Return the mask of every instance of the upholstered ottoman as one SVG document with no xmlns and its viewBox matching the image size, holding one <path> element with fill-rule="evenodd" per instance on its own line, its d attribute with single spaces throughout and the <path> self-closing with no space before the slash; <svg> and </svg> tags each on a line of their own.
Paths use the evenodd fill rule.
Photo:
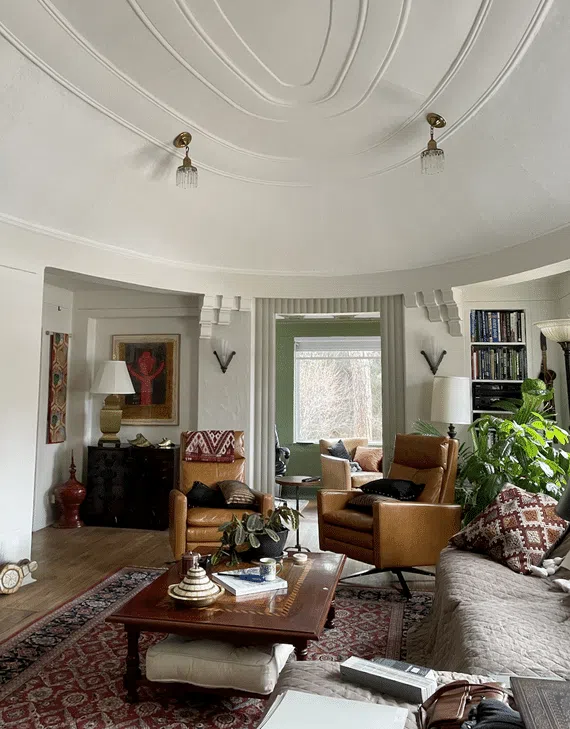
<svg viewBox="0 0 570 729">
<path fill-rule="evenodd" d="M 268 703 L 268 709 L 278 695 L 289 689 L 322 695 L 407 708 L 409 712 L 404 729 L 418 729 L 417 717 L 418 705 L 409 703 L 391 696 L 358 685 L 347 681 L 341 678 L 339 664 L 335 662 L 315 661 L 291 662 L 286 665 L 281 674 Z M 474 683 L 486 680 L 483 676 L 476 676 L 459 673 L 443 672 L 438 672 L 438 683 L 442 685 L 455 680 L 466 679 Z"/>
<path fill-rule="evenodd" d="M 258 695 L 269 695 L 274 688 L 280 673 L 293 650 L 293 645 L 277 644 L 266 646 L 239 646 L 220 641 L 199 639 L 195 640 L 174 635 L 170 635 L 148 649 L 146 656 L 146 677 L 148 681 L 167 683 L 183 683 L 210 689 L 230 689 Z"/>
</svg>

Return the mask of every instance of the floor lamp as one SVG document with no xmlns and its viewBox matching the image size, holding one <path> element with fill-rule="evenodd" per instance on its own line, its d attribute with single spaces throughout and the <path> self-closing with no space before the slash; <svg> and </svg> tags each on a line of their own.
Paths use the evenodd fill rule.
<svg viewBox="0 0 570 729">
<path fill-rule="evenodd" d="M 432 393 L 431 418 L 432 422 L 448 424 L 448 438 L 456 438 L 455 424 L 466 424 L 471 423 L 471 389 L 469 377 L 452 376 L 448 377 L 440 376 L 435 376 L 433 380 Z"/>
<path fill-rule="evenodd" d="M 542 321 L 535 324 L 542 332 L 546 338 L 559 343 L 564 353 L 565 369 L 567 389 L 568 406 L 570 412 L 570 319 L 558 319 L 556 320 Z"/>
</svg>

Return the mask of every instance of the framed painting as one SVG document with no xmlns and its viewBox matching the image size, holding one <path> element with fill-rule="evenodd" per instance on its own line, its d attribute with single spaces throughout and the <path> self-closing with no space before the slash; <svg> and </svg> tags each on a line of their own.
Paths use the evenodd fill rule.
<svg viewBox="0 0 570 729">
<path fill-rule="evenodd" d="M 177 425 L 179 421 L 178 409 L 179 395 L 179 335 L 150 335 L 115 335 L 112 339 L 113 358 L 125 361 L 135 391 L 133 395 L 121 395 L 123 413 L 121 422 L 126 425 Z"/>
</svg>

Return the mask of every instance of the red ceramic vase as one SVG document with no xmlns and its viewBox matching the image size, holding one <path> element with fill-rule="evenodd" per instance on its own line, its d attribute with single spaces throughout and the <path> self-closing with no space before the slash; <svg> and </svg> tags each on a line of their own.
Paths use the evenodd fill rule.
<svg viewBox="0 0 570 729">
<path fill-rule="evenodd" d="M 53 524 L 54 527 L 67 529 L 83 527 L 84 525 L 79 516 L 79 509 L 86 496 L 86 489 L 75 477 L 76 469 L 72 455 L 70 467 L 70 477 L 68 481 L 55 487 L 54 491 L 56 503 L 59 509 L 59 518 L 57 522 Z"/>
</svg>

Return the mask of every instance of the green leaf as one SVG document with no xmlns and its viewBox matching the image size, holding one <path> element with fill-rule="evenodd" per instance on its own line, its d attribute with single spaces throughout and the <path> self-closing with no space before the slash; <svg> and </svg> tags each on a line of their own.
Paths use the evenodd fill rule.
<svg viewBox="0 0 570 729">
<path fill-rule="evenodd" d="M 248 536 L 249 542 L 252 548 L 257 548 L 260 546 L 260 542 L 258 538 L 254 533 L 249 533 Z"/>
<path fill-rule="evenodd" d="M 269 528 L 266 528 L 265 532 L 274 542 L 278 542 L 279 541 L 279 537 L 276 532 Z"/>
</svg>

